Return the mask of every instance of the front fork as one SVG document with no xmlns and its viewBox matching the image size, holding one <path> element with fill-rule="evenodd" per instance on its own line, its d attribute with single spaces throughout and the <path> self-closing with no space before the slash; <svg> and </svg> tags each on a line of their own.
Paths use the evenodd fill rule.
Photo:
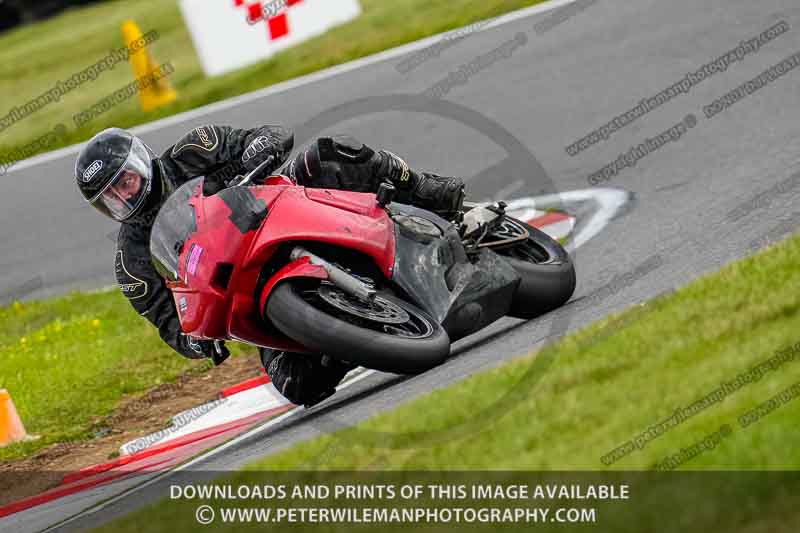
<svg viewBox="0 0 800 533">
<path fill-rule="evenodd" d="M 290 257 L 293 262 L 303 258 L 308 258 L 310 263 L 321 267 L 326 271 L 329 281 L 346 293 L 356 297 L 362 300 L 369 301 L 373 300 L 376 294 L 376 290 L 337 266 L 319 257 L 300 246 L 296 246 L 291 252 Z"/>
</svg>

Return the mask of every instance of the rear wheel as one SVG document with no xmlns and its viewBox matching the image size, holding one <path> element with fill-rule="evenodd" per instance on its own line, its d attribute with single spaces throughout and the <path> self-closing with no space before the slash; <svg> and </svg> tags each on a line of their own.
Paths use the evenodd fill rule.
<svg viewBox="0 0 800 533">
<path fill-rule="evenodd" d="M 505 257 L 521 277 L 521 282 L 514 295 L 509 315 L 514 317 L 526 319 L 534 318 L 559 307 L 568 301 L 574 292 L 576 284 L 576 276 L 574 266 L 566 250 L 547 234 L 517 219 L 507 217 L 500 228 L 491 234 L 491 241 L 515 240 L 527 232 L 527 240 L 504 247 L 493 248 L 495 252 Z"/>
<path fill-rule="evenodd" d="M 351 296 L 332 284 L 304 279 L 292 279 L 280 283 L 273 290 L 268 300 L 265 311 L 271 322 L 287 336 L 309 348 L 341 360 L 386 372 L 410 374 L 423 372 L 446 361 L 450 351 L 450 339 L 440 324 L 421 309 L 386 292 L 381 292 L 370 302 Z"/>
</svg>

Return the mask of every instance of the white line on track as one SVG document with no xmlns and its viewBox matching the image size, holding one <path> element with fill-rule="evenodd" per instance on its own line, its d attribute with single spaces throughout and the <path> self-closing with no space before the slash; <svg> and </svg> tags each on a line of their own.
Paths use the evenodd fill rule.
<svg viewBox="0 0 800 533">
<path fill-rule="evenodd" d="M 253 101 L 292 90 L 298 87 L 314 83 L 377 63 L 402 56 L 409 53 L 423 49 L 439 41 L 442 37 L 459 30 L 455 29 L 346 63 L 277 84 L 252 92 L 210 104 L 185 112 L 129 129 L 137 136 L 154 131 Z M 573 3 L 578 0 L 552 0 L 506 14 L 495 18 L 488 24 L 470 33 L 475 34 Z M 42 154 L 19 162 L 8 170 L 8 174 L 57 159 L 70 154 L 77 154 L 85 143 L 81 143 Z M 481 22 L 477 20 L 471 26 Z"/>
</svg>

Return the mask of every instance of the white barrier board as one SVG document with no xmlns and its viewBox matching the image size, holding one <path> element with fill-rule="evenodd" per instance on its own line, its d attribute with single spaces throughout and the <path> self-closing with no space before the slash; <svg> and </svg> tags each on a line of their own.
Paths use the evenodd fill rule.
<svg viewBox="0 0 800 533">
<path fill-rule="evenodd" d="M 357 0 L 180 0 L 180 7 L 205 73 L 209 76 L 219 75 L 263 60 L 282 50 L 323 33 L 336 26 L 356 18 L 361 14 L 361 7 Z"/>
</svg>

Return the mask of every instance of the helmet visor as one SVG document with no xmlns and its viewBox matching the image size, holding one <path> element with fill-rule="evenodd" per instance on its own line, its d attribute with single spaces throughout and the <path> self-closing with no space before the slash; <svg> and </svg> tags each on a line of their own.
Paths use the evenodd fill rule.
<svg viewBox="0 0 800 533">
<path fill-rule="evenodd" d="M 152 161 L 150 152 L 141 140 L 134 138 L 131 146 L 131 150 L 125 162 L 110 181 L 107 186 L 96 195 L 90 202 L 97 209 L 118 221 L 122 221 L 135 214 L 144 203 L 151 189 L 152 183 Z"/>
</svg>

